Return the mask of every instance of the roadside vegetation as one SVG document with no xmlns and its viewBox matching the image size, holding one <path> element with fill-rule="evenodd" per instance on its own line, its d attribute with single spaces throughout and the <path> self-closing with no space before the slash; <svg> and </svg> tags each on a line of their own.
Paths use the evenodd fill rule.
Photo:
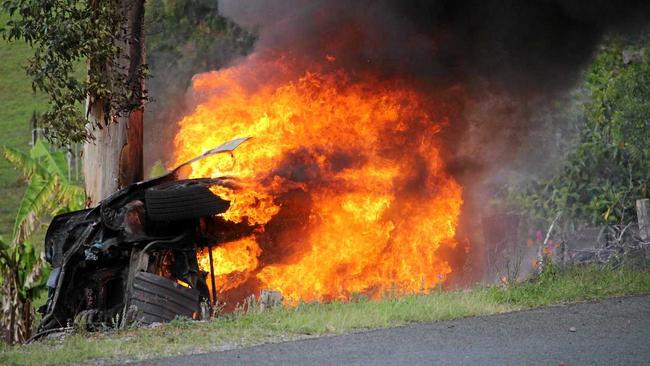
<svg viewBox="0 0 650 366">
<path fill-rule="evenodd" d="M 584 113 L 576 148 L 565 160 L 561 171 L 549 179 L 534 181 L 529 187 L 514 194 L 514 205 L 525 215 L 549 225 L 555 217 L 561 214 L 564 229 L 590 225 L 609 227 L 636 223 L 635 200 L 650 197 L 649 179 L 650 163 L 650 146 L 648 142 L 650 127 L 650 42 L 650 30 L 633 37 L 610 36 L 601 46 L 599 52 L 585 73 L 582 88 L 589 97 L 578 103 Z"/>
<path fill-rule="evenodd" d="M 44 221 L 49 220 L 49 214 L 56 214 L 84 208 L 85 195 L 84 190 L 69 180 L 64 152 L 58 151 L 52 152 L 49 146 L 39 139 L 27 153 L 6 146 L 2 151 L 3 157 L 21 171 L 27 187 L 17 208 L 11 238 L 6 241 L 0 234 L 0 311 L 0 327 L 7 342 L 21 342 L 30 337 L 35 317 L 33 303 L 44 292 L 46 279 L 49 273 L 49 268 L 41 257 L 42 250 L 41 245 L 34 245 L 34 242 L 40 242 L 43 238 L 35 237 L 35 233 L 42 227 Z"/>
<path fill-rule="evenodd" d="M 541 276 L 525 282 L 499 286 L 478 286 L 467 290 L 438 291 L 425 295 L 388 298 L 376 301 L 361 298 L 347 303 L 302 304 L 294 308 L 274 308 L 263 312 L 255 308 L 245 312 L 223 315 L 211 321 L 199 322 L 181 319 L 153 328 L 139 328 L 92 333 L 78 332 L 67 336 L 19 346 L 0 345 L 0 364 L 21 365 L 55 365 L 103 360 L 114 362 L 119 361 L 151 359 L 170 356 L 224 350 L 271 342 L 279 342 L 317 336 L 334 335 L 416 323 L 457 319 L 466 317 L 504 313 L 543 306 L 650 292 L 650 272 L 629 267 L 615 268 L 598 266 L 585 266 L 566 269 L 548 268 Z"/>
</svg>

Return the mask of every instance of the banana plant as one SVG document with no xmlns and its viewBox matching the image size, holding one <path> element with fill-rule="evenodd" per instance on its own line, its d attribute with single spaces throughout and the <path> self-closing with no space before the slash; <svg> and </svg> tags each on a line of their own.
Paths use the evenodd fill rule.
<svg viewBox="0 0 650 366">
<path fill-rule="evenodd" d="M 32 234 L 39 223 L 39 219 L 47 214 L 52 215 L 82 209 L 85 203 L 85 193 L 82 187 L 75 184 L 68 179 L 66 158 L 62 151 L 52 151 L 42 140 L 38 140 L 28 153 L 9 147 L 5 147 L 3 153 L 5 158 L 17 168 L 21 170 L 23 175 L 27 180 L 27 187 L 20 203 L 13 227 L 13 235 L 14 243 L 20 243 Z"/>
<path fill-rule="evenodd" d="M 0 327 L 5 330 L 5 337 L 7 342 L 11 343 L 23 341 L 30 336 L 33 319 L 32 301 L 45 289 L 45 279 L 48 272 L 41 257 L 37 253 L 33 246 L 28 241 L 18 245 L 6 241 L 0 236 L 0 279 L 2 295 L 2 302 Z"/>
<path fill-rule="evenodd" d="M 0 328 L 5 330 L 5 338 L 10 343 L 23 341 L 29 337 L 34 313 L 32 305 L 33 300 L 45 287 L 45 279 L 48 271 L 41 254 L 33 246 L 30 239 L 41 223 L 48 216 L 83 208 L 85 201 L 85 191 L 68 178 L 66 161 L 64 153 L 60 151 L 52 151 L 44 142 L 38 140 L 28 153 L 9 147 L 3 148 L 3 156 L 21 172 L 28 184 L 17 211 L 11 238 L 7 241 L 0 237 L 0 285 L 1 297 L 0 302 L 2 314 L 0 321 Z"/>
</svg>

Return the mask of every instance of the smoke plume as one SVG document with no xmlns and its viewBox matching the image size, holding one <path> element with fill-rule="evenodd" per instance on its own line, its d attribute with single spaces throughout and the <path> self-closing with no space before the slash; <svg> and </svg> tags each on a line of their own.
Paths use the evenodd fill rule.
<svg viewBox="0 0 650 366">
<path fill-rule="evenodd" d="M 539 120 L 532 116 L 537 109 L 575 84 L 580 72 L 590 59 L 603 35 L 609 31 L 630 31 L 647 22 L 650 11 L 650 3 L 643 1 L 605 1 L 540 0 L 532 1 L 505 0 L 499 1 L 466 0 L 454 1 L 399 0 L 361 1 L 314 0 L 251 1 L 223 0 L 218 3 L 222 13 L 244 27 L 255 30 L 259 37 L 254 52 L 259 58 L 272 58 L 289 54 L 305 66 L 296 68 L 296 73 L 301 73 L 316 61 L 333 55 L 338 65 L 353 73 L 371 73 L 387 79 L 396 78 L 411 80 L 415 86 L 427 91 L 441 102 L 449 104 L 451 125 L 445 132 L 448 145 L 446 151 L 451 169 L 462 175 L 465 170 L 477 171 L 497 160 L 503 165 L 517 153 L 519 145 L 526 144 L 527 134 Z M 256 80 L 266 80 L 274 78 L 260 69 Z M 478 110 L 484 115 L 475 119 Z"/>
</svg>

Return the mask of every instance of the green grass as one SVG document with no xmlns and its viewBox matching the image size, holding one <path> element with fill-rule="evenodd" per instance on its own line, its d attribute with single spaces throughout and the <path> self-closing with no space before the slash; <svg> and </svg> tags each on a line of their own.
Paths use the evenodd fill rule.
<svg viewBox="0 0 650 366">
<path fill-rule="evenodd" d="M 23 365 L 39 364 L 52 365 L 103 360 L 112 361 L 139 360 L 222 350 L 263 343 L 297 339 L 312 336 L 340 334 L 364 330 L 398 326 L 413 323 L 455 319 L 472 316 L 496 314 L 547 305 L 650 292 L 650 272 L 626 268 L 614 270 L 600 267 L 582 267 L 561 271 L 554 271 L 533 281 L 504 287 L 477 287 L 469 290 L 439 291 L 431 294 L 392 298 L 376 301 L 362 300 L 348 303 L 304 304 L 292 309 L 277 308 L 268 311 L 224 316 L 208 322 L 196 322 L 180 320 L 152 329 L 136 329 L 71 335 L 63 340 L 50 340 L 23 346 L 0 345 L 0 364 Z"/>
<path fill-rule="evenodd" d="M 46 110 L 48 97 L 42 93 L 36 93 L 32 90 L 30 78 L 26 75 L 25 70 L 28 60 L 33 55 L 33 51 L 24 41 L 7 42 L 0 37 L 0 125 L 2 129 L 0 136 L 0 147 L 5 146 L 14 147 L 26 152 L 30 149 L 31 131 L 31 120 L 33 112 L 39 113 Z M 0 156 L 0 234 L 8 240 L 11 236 L 16 212 L 25 188 L 25 183 L 16 169 L 8 162 Z M 76 71 L 75 76 L 80 79 L 84 78 L 85 70 L 85 62 L 79 61 L 75 67 Z M 34 235 L 34 242 L 38 248 L 41 244 L 46 227 L 41 227 Z M 9 17 L 4 13 L 0 12 L 0 25 L 4 25 Z M 80 110 L 84 107 L 79 105 Z"/>
<path fill-rule="evenodd" d="M 35 95 L 32 91 L 30 79 L 26 76 L 24 68 L 28 59 L 32 54 L 31 48 L 22 42 L 8 43 L 0 38 L 0 125 L 2 129 L 0 136 L 0 146 L 9 146 L 18 148 L 25 151 L 29 149 L 30 133 L 30 121 L 33 111 L 43 111 L 46 105 L 46 98 L 42 95 Z M 0 231 L 6 238 L 10 237 L 16 210 L 24 190 L 24 184 L 19 178 L 18 172 L 4 159 L 0 159 Z M 0 13 L 0 24 L 4 24 L 7 19 L 6 14 Z"/>
<path fill-rule="evenodd" d="M 572 268 L 567 271 L 552 270 L 537 280 L 523 283 L 505 288 L 493 288 L 489 290 L 491 298 L 500 303 L 511 304 L 524 308 L 538 307 L 556 303 L 599 299 L 610 296 L 616 296 L 634 293 L 650 292 L 650 272 L 634 270 L 630 268 L 625 268 L 617 270 L 593 266 Z"/>
</svg>

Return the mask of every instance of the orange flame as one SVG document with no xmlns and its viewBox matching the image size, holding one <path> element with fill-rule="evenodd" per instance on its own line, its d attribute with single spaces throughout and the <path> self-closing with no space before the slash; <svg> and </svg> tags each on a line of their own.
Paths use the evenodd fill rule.
<svg viewBox="0 0 650 366">
<path fill-rule="evenodd" d="M 258 260 L 261 250 L 253 237 L 247 237 L 242 239 L 212 248 L 214 274 L 218 292 L 222 292 L 237 286 L 248 276 L 247 272 L 258 267 Z M 209 252 L 205 248 L 197 252 L 199 263 L 199 268 L 206 273 L 210 273 Z M 209 275 L 207 280 L 209 288 L 212 288 L 211 278 Z"/>
<path fill-rule="evenodd" d="M 462 188 L 446 173 L 436 140 L 437 135 L 447 122 L 444 117 L 436 117 L 430 101 L 405 83 L 349 76 L 341 70 L 303 73 L 299 78 L 285 77 L 252 89 L 241 80 L 252 71 L 244 64 L 224 70 L 198 75 L 193 82 L 193 92 L 202 99 L 193 112 L 181 119 L 175 140 L 174 161 L 179 163 L 232 138 L 251 136 L 252 140 L 239 147 L 232 157 L 217 156 L 192 164 L 192 177 L 228 175 L 237 178 L 241 188 L 235 191 L 215 186 L 213 193 L 231 201 L 231 207 L 223 216 L 225 220 L 258 226 L 253 236 L 213 248 L 218 293 L 245 289 L 249 294 L 264 288 L 280 291 L 289 305 L 301 301 L 345 300 L 357 292 L 376 298 L 389 292 L 408 293 L 426 292 L 443 282 L 452 270 L 439 249 L 456 247 L 454 238 L 462 203 Z M 210 271 L 205 249 L 198 254 L 202 270 Z"/>
</svg>

